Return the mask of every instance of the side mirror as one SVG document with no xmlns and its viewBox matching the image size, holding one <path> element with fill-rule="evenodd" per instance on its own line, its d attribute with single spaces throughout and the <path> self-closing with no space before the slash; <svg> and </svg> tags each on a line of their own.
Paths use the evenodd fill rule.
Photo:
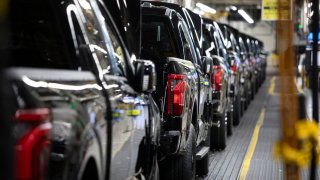
<svg viewBox="0 0 320 180">
<path fill-rule="evenodd" d="M 203 63 L 202 71 L 206 74 L 211 75 L 213 70 L 213 59 L 211 57 L 203 56 L 202 59 L 202 65 Z"/>
<path fill-rule="evenodd" d="M 156 90 L 156 73 L 155 66 L 153 62 L 148 60 L 136 60 L 134 63 L 135 68 L 136 90 L 140 92 L 151 92 Z"/>
</svg>

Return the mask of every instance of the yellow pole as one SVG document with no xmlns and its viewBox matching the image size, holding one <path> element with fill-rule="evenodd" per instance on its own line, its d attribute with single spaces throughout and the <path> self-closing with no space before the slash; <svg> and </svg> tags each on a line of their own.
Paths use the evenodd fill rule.
<svg viewBox="0 0 320 180">
<path fill-rule="evenodd" d="M 280 19 L 285 19 L 288 14 L 284 14 L 282 10 L 287 8 L 285 6 L 291 5 L 291 10 L 289 13 L 293 12 L 293 8 L 294 3 L 290 0 L 278 0 L 278 6 L 279 20 L 277 22 L 276 30 L 277 34 L 277 48 L 279 56 L 279 64 L 280 86 L 280 103 L 281 130 L 282 128 L 281 136 L 281 140 L 294 148 L 298 146 L 296 135 L 294 129 L 295 123 L 297 119 L 297 111 L 298 113 L 297 105 L 295 87 L 294 81 L 295 63 L 294 47 L 293 42 L 294 37 L 293 35 L 294 31 L 293 18 L 293 14 L 291 14 L 291 18 L 284 20 Z M 299 168 L 296 164 L 285 163 L 284 166 L 285 167 L 284 178 L 286 180 L 300 180 L 300 173 Z"/>
</svg>

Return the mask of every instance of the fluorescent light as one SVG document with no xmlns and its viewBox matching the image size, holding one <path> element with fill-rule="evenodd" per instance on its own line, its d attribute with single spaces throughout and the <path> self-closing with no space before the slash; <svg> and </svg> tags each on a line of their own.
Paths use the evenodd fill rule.
<svg viewBox="0 0 320 180">
<path fill-rule="evenodd" d="M 195 8 L 193 11 L 193 12 L 202 16 L 203 14 L 204 16 L 204 12 L 198 8 Z"/>
<path fill-rule="evenodd" d="M 237 9 L 237 7 L 235 6 L 230 6 L 230 9 L 234 11 L 238 10 Z"/>
<path fill-rule="evenodd" d="M 201 10 L 206 12 L 209 13 L 215 14 L 216 12 L 216 10 L 208 6 L 201 3 L 196 3 L 196 6 L 201 9 Z"/>
<path fill-rule="evenodd" d="M 255 22 L 254 21 L 243 9 L 239 9 L 238 12 L 247 22 L 251 24 Z"/>
</svg>

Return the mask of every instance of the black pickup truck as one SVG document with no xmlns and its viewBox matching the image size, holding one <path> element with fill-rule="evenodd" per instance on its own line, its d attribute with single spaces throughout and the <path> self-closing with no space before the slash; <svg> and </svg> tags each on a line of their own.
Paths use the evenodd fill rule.
<svg viewBox="0 0 320 180">
<path fill-rule="evenodd" d="M 16 179 L 101 179 L 130 179 L 135 177 L 143 179 L 158 179 L 157 151 L 160 135 L 160 119 L 159 110 L 151 95 L 155 87 L 155 68 L 152 62 L 130 58 L 124 43 L 107 9 L 102 1 L 94 0 L 10 0 L 10 31 L 8 35 L 9 43 L 0 51 L 10 56 L 4 72 L 9 83 L 7 87 L 11 94 L 7 97 L 14 106 L 14 110 L 11 115 L 14 123 L 13 132 L 16 148 L 15 154 L 16 166 Z"/>
<path fill-rule="evenodd" d="M 213 121 L 211 141 L 211 149 L 223 149 L 226 147 L 226 143 L 227 127 L 231 125 L 230 121 L 227 117 L 227 113 L 230 112 L 231 103 L 232 103 L 229 91 L 231 84 L 231 76 L 229 72 L 230 70 L 228 63 L 224 55 L 226 54 L 225 50 L 222 45 L 222 41 L 216 28 L 213 24 L 211 20 L 203 18 L 204 22 L 203 27 L 203 53 L 207 56 L 212 57 L 214 65 L 213 68 L 213 72 L 211 80 L 213 85 L 212 93 L 213 103 L 212 109 L 213 113 Z"/>
<path fill-rule="evenodd" d="M 239 31 L 231 26 L 226 24 L 220 23 L 219 24 L 219 25 L 226 41 L 227 41 L 228 47 L 228 51 L 229 57 L 228 62 L 230 65 L 233 73 L 234 79 L 234 85 L 233 89 L 234 93 L 233 104 L 233 109 L 234 119 L 233 121 L 234 125 L 238 125 L 240 123 L 241 115 L 241 109 L 245 109 L 241 107 L 241 99 L 245 99 L 244 87 L 243 70 L 241 61 L 241 57 L 239 44 L 237 40 L 238 38 Z"/>
<path fill-rule="evenodd" d="M 208 103 L 210 91 L 210 79 L 212 71 L 212 58 L 198 58 L 195 45 L 189 28 L 182 16 L 176 11 L 164 6 L 155 6 L 148 2 L 142 3 L 142 40 L 141 57 L 144 59 L 150 59 L 156 64 L 157 80 L 156 92 L 152 95 L 160 108 L 161 118 L 161 134 L 160 149 L 165 159 L 159 162 L 160 166 L 161 178 L 166 179 L 193 179 L 195 176 L 195 166 L 197 163 L 197 174 L 202 175 L 207 173 L 208 167 L 209 136 L 207 136 L 209 128 L 209 113 L 206 113 L 206 104 Z"/>
</svg>

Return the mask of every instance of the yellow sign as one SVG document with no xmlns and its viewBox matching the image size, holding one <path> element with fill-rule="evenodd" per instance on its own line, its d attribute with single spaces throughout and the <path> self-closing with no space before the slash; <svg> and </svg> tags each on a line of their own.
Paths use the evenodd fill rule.
<svg viewBox="0 0 320 180">
<path fill-rule="evenodd" d="M 7 0 L 0 0 L 0 18 L 3 18 L 6 14 L 8 10 L 9 1 Z"/>
<path fill-rule="evenodd" d="M 291 19 L 291 0 L 263 0 L 262 7 L 262 20 L 287 20 Z"/>
</svg>

